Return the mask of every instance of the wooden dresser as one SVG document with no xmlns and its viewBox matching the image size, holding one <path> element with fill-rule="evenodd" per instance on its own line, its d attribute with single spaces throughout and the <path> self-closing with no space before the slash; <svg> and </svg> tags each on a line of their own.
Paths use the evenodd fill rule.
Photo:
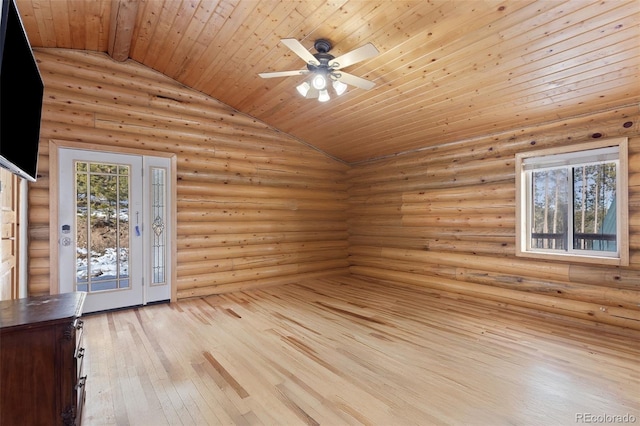
<svg viewBox="0 0 640 426">
<path fill-rule="evenodd" d="M 48 296 L 27 298 L 0 302 L 0 424 L 8 426 L 19 425 L 80 425 L 84 401 L 86 377 L 83 373 L 83 324 L 80 320 L 86 293 L 77 292 Z"/>
</svg>

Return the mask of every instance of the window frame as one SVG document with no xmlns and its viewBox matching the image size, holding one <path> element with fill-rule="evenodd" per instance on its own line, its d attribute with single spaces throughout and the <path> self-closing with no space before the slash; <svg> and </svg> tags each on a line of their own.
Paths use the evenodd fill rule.
<svg viewBox="0 0 640 426">
<path fill-rule="evenodd" d="M 515 158 L 516 200 L 516 256 L 559 261 L 568 261 L 606 265 L 629 266 L 628 196 L 628 137 L 601 140 L 574 145 L 537 150 L 516 154 Z M 526 176 L 525 161 L 534 157 L 541 157 L 575 153 L 608 147 L 618 147 L 618 154 L 616 178 L 616 216 L 618 251 L 615 256 L 582 253 L 555 251 L 548 249 L 530 249 L 530 233 L 531 199 L 530 192 L 527 186 L 528 180 Z M 584 164 L 576 161 L 575 165 Z"/>
</svg>

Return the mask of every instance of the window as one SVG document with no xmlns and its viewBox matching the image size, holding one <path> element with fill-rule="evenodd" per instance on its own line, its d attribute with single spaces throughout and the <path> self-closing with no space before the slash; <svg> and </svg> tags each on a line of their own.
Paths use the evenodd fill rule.
<svg viewBox="0 0 640 426">
<path fill-rule="evenodd" d="M 516 154 L 516 216 L 516 255 L 549 259 L 558 259 L 625 266 L 629 264 L 628 249 L 628 216 L 627 197 L 628 191 L 627 138 L 620 138 L 589 143 L 577 146 L 556 148 Z"/>
</svg>

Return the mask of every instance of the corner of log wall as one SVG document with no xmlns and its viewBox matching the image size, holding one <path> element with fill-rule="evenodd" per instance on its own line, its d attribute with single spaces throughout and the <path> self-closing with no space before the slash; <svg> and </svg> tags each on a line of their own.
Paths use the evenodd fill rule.
<svg viewBox="0 0 640 426">
<path fill-rule="evenodd" d="M 159 73 L 132 61 L 117 62 L 105 54 L 63 49 L 35 49 L 45 84 L 42 120 L 38 180 L 29 186 L 29 295 L 44 294 L 50 291 L 50 239 L 49 140 L 68 141 L 86 145 L 88 149 L 113 148 L 133 149 L 175 154 L 177 158 L 177 252 L 177 281 L 174 285 L 179 298 L 200 296 L 291 282 L 297 277 L 348 274 L 346 210 L 348 206 L 345 177 L 348 166 L 212 98 L 190 89 Z"/>
<path fill-rule="evenodd" d="M 508 133 L 430 148 L 394 157 L 355 165 L 348 171 L 349 195 L 349 256 L 351 273 L 379 280 L 409 283 L 475 300 L 502 306 L 515 306 L 636 329 L 640 329 L 640 115 L 636 104 L 627 107 Z M 621 136 L 629 137 L 629 201 L 630 263 L 629 267 L 601 266 L 515 257 L 515 153 L 589 141 L 595 137 L 612 138 Z"/>
</svg>

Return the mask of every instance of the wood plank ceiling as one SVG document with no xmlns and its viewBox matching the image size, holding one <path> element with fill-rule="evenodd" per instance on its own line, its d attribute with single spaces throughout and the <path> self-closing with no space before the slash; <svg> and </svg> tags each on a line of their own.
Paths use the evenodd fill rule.
<svg viewBox="0 0 640 426">
<path fill-rule="evenodd" d="M 345 162 L 352 163 L 435 145 L 453 142 L 640 103 L 640 2 L 636 0 L 506 0 L 406 1 L 392 0 L 82 0 L 16 0 L 33 47 L 66 48 L 106 52 L 119 61 L 130 58 L 298 138 Z M 331 52 L 335 57 L 370 42 L 381 52 L 378 56 L 345 68 L 347 72 L 374 81 L 377 85 L 369 91 L 350 87 L 346 94 L 324 103 L 300 97 L 295 88 L 305 76 L 263 79 L 257 73 L 303 69 L 304 62 L 279 41 L 283 38 L 297 38 L 312 52 L 315 39 L 328 38 L 334 47 Z"/>
</svg>

